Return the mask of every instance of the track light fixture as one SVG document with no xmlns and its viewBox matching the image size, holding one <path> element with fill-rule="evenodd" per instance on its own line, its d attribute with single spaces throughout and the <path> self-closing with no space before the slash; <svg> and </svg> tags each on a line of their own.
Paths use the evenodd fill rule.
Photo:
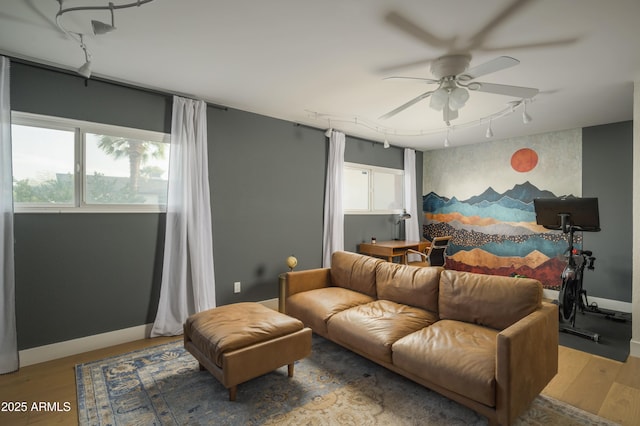
<svg viewBox="0 0 640 426">
<path fill-rule="evenodd" d="M 494 134 L 492 130 L 492 119 L 490 119 L 489 122 L 485 135 L 486 138 L 491 138 L 495 135 Z"/>
<path fill-rule="evenodd" d="M 95 20 L 91 20 L 93 31 L 95 35 L 101 35 L 112 31 L 115 29 L 114 18 L 114 4 L 110 1 L 109 6 L 111 17 L 111 23 L 110 25 L 100 21 Z"/>
<path fill-rule="evenodd" d="M 84 38 L 82 34 L 78 34 L 80 41 L 80 46 L 84 52 L 85 58 L 85 63 L 79 68 L 77 72 L 79 74 L 87 79 L 90 78 L 91 72 L 91 63 L 90 56 L 84 43 Z"/>
<path fill-rule="evenodd" d="M 383 147 L 386 149 L 390 148 L 390 145 L 386 137 L 385 136 Z"/>
<path fill-rule="evenodd" d="M 114 21 L 114 10 L 127 8 L 135 6 L 140 6 L 154 0 L 139 0 L 130 3 L 117 5 L 111 2 L 103 6 L 82 6 L 63 8 L 63 0 L 58 0 L 60 7 L 56 17 L 56 23 L 60 30 L 76 41 L 80 46 L 84 53 L 85 57 L 85 62 L 77 71 L 79 74 L 88 79 L 91 74 L 91 56 L 84 41 L 85 33 L 72 32 L 66 29 L 61 22 L 61 18 L 65 13 L 80 11 L 94 11 L 109 10 L 111 17 L 111 22 L 110 24 L 97 20 L 91 20 L 92 31 L 96 35 L 100 35 L 108 33 L 116 29 Z"/>
<path fill-rule="evenodd" d="M 450 146 L 449 135 L 449 129 L 447 129 L 447 133 L 444 142 L 444 147 L 447 148 Z"/>
<path fill-rule="evenodd" d="M 523 123 L 526 124 L 532 121 L 532 119 L 530 115 L 527 112 L 526 104 L 527 104 L 526 100 L 524 101 L 523 102 L 523 116 L 522 114 Z"/>
</svg>

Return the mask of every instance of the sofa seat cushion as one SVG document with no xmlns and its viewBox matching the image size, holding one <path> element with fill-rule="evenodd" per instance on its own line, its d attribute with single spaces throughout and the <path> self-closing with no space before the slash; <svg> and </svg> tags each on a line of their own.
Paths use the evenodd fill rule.
<svg viewBox="0 0 640 426">
<path fill-rule="evenodd" d="M 287 298 L 286 303 L 286 312 L 287 314 L 300 320 L 318 334 L 325 336 L 327 335 L 327 326 L 326 322 L 335 314 L 352 307 L 369 303 L 374 300 L 372 297 L 358 292 L 340 287 L 327 287 L 323 288 L 297 293 Z"/>
<path fill-rule="evenodd" d="M 407 335 L 432 324 L 438 319 L 436 314 L 417 308 L 385 300 L 378 300 L 370 303 L 345 310 L 332 316 L 328 322 L 328 335 L 330 339 L 360 351 L 373 359 L 391 363 L 391 346 L 397 340 Z"/>
<path fill-rule="evenodd" d="M 496 383 L 495 375 L 497 331 L 473 324 L 449 320 L 441 320 L 431 326 L 408 335 L 393 344 L 393 364 L 398 367 L 447 389 L 465 396 L 491 407 L 495 407 Z"/>
</svg>

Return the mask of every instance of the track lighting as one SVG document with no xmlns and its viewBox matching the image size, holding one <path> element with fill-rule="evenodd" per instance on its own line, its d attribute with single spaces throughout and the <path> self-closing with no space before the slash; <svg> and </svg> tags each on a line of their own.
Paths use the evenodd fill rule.
<svg viewBox="0 0 640 426">
<path fill-rule="evenodd" d="M 95 35 L 100 35 L 105 34 L 114 30 L 115 29 L 114 20 L 114 4 L 110 1 L 109 6 L 111 17 L 111 23 L 110 25 L 100 21 L 95 20 L 91 20 L 93 31 Z"/>
<path fill-rule="evenodd" d="M 386 138 L 385 136 L 383 147 L 386 149 L 390 148 L 390 145 L 387 139 Z"/>
<path fill-rule="evenodd" d="M 449 135 L 449 129 L 447 129 L 447 133 L 444 142 L 444 147 L 448 148 L 450 146 Z"/>
<path fill-rule="evenodd" d="M 527 104 L 526 101 L 523 101 L 523 116 L 522 114 L 523 123 L 526 124 L 532 121 L 532 120 L 531 116 L 527 113 L 526 104 Z"/>
<path fill-rule="evenodd" d="M 492 119 L 490 119 L 489 122 L 485 135 L 486 138 L 491 138 L 495 135 L 494 134 L 492 130 Z"/>
<path fill-rule="evenodd" d="M 80 46 L 84 53 L 85 57 L 85 63 L 76 71 L 85 78 L 91 77 L 91 56 L 84 41 L 85 34 L 68 31 L 61 22 L 61 18 L 65 13 L 80 11 L 92 11 L 109 10 L 111 17 L 111 23 L 108 24 L 98 20 L 91 20 L 92 31 L 96 35 L 101 35 L 115 30 L 114 17 L 114 10 L 127 8 L 135 6 L 140 6 L 154 0 L 138 0 L 134 2 L 120 5 L 115 5 L 111 1 L 107 5 L 99 6 L 83 6 L 63 8 L 63 0 L 58 0 L 60 7 L 56 17 L 56 23 L 60 30 L 76 41 Z"/>
<path fill-rule="evenodd" d="M 334 129 L 330 128 L 325 131 L 325 136 L 328 138 L 330 138 L 333 131 L 333 130 Z"/>
<path fill-rule="evenodd" d="M 79 74 L 87 79 L 90 78 L 91 72 L 91 63 L 90 56 L 88 52 L 84 43 L 83 34 L 78 34 L 80 41 L 80 46 L 84 52 L 85 58 L 85 63 L 77 70 L 78 74 Z"/>
</svg>

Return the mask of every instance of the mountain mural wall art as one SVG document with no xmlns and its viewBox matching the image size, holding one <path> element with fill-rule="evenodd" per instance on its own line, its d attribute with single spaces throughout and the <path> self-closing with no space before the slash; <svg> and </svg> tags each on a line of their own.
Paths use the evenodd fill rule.
<svg viewBox="0 0 640 426">
<path fill-rule="evenodd" d="M 544 198 L 570 195 L 581 196 L 581 131 L 567 131 L 480 144 L 473 146 L 425 153 L 423 189 L 430 191 L 423 196 L 423 236 L 429 240 L 439 236 L 451 235 L 446 267 L 450 269 L 503 276 L 518 275 L 539 279 L 545 288 L 558 290 L 561 284 L 561 274 L 566 264 L 567 236 L 560 231 L 551 231 L 537 225 L 533 202 L 534 198 Z M 582 234 L 576 233 L 574 240 L 576 247 L 582 247 Z M 455 171 L 450 170 L 452 164 L 456 164 Z M 556 161 L 559 157 L 570 162 Z M 565 166 L 572 163 L 571 169 Z"/>
<path fill-rule="evenodd" d="M 448 199 L 432 192 L 423 197 L 423 209 L 425 213 L 424 236 L 430 240 L 434 237 L 448 235 L 454 236 L 448 250 L 447 268 L 478 273 L 502 275 L 520 275 L 537 279 L 547 288 L 558 290 L 560 283 L 560 277 L 566 262 L 564 255 L 567 245 L 566 235 L 558 231 L 550 231 L 536 224 L 533 199 L 537 197 L 555 197 L 553 193 L 538 189 L 528 181 L 500 194 L 491 188 L 478 195 L 462 201 L 455 198 Z M 575 241 L 578 247 L 581 243 L 581 235 L 577 234 Z"/>
</svg>

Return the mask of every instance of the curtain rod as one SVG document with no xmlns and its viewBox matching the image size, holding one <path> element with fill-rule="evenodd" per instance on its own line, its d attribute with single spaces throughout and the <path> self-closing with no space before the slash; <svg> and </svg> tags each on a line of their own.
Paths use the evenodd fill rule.
<svg viewBox="0 0 640 426">
<path fill-rule="evenodd" d="M 91 80 L 103 83 L 111 84 L 148 93 L 164 96 L 175 96 L 186 97 L 194 99 L 196 97 L 179 93 L 152 88 L 140 86 L 131 83 L 100 77 L 92 76 L 91 78 L 85 80 Z M 8 57 L 10 61 L 25 65 L 43 69 L 82 78 L 83 77 L 79 75 L 74 71 L 51 64 L 47 64 L 23 58 L 17 57 L 13 55 L 0 52 L 0 55 Z M 229 107 L 205 101 L 206 105 L 213 108 L 227 111 Z"/>
</svg>

